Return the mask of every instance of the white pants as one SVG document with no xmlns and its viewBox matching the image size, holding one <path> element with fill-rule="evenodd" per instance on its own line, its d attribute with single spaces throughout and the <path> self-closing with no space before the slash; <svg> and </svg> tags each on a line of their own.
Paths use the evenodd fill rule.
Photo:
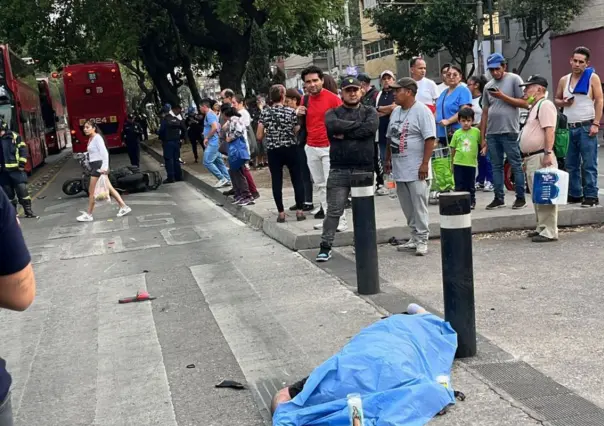
<svg viewBox="0 0 604 426">
<path fill-rule="evenodd" d="M 329 147 L 322 148 L 320 147 L 311 147 L 306 144 L 305 149 L 308 165 L 313 182 L 317 186 L 319 202 L 325 213 L 327 212 L 327 201 L 326 190 L 330 167 Z"/>
</svg>

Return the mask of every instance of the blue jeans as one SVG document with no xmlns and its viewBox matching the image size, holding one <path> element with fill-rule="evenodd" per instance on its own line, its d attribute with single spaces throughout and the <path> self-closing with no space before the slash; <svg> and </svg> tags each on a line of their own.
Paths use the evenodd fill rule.
<svg viewBox="0 0 604 426">
<path fill-rule="evenodd" d="M 525 199 L 525 177 L 522 165 L 522 160 L 518 140 L 518 135 L 514 133 L 506 133 L 504 134 L 487 134 L 488 154 L 492 165 L 494 190 L 496 199 L 504 200 L 504 160 L 506 157 L 512 168 L 514 176 L 515 189 L 517 198 L 521 199 Z"/>
<path fill-rule="evenodd" d="M 493 183 L 493 172 L 491 163 L 488 155 L 484 156 L 479 153 L 478 156 L 478 173 L 476 178 L 476 182 L 481 184 L 485 184 L 486 182 Z"/>
<path fill-rule="evenodd" d="M 569 196 L 579 198 L 583 196 L 587 198 L 598 198 L 598 172 L 597 168 L 598 158 L 598 145 L 597 136 L 589 136 L 589 132 L 590 126 L 582 126 L 584 127 L 571 128 L 569 146 L 565 164 L 566 169 L 569 174 Z M 582 176 L 584 180 L 584 185 L 582 182 Z"/>
<path fill-rule="evenodd" d="M 182 180 L 182 173 L 181 166 L 179 161 L 180 155 L 180 141 L 167 141 L 163 143 L 163 152 L 165 163 L 165 167 L 167 174 L 168 180 Z"/>
<path fill-rule="evenodd" d="M 204 152 L 204 165 L 212 175 L 214 175 L 218 180 L 225 179 L 230 182 L 230 177 L 227 169 L 223 162 L 222 157 L 218 150 L 219 148 L 219 141 L 210 141 L 207 147 Z"/>
</svg>

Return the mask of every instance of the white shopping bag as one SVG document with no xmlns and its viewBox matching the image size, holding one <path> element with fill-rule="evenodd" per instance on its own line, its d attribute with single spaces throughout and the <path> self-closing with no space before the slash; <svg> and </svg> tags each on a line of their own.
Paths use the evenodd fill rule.
<svg viewBox="0 0 604 426">
<path fill-rule="evenodd" d="M 569 181 L 569 175 L 567 172 L 551 168 L 546 168 L 535 171 L 533 181 L 533 204 L 544 204 L 563 205 L 567 204 Z"/>
<path fill-rule="evenodd" d="M 96 203 L 101 204 L 107 203 L 110 204 L 111 202 L 111 198 L 109 190 L 108 181 L 108 177 L 103 174 L 98 180 L 95 187 L 94 195 Z"/>
</svg>

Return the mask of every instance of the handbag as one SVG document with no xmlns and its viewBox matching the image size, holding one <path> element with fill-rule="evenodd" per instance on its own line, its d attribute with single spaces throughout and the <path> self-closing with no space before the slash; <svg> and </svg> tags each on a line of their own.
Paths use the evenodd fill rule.
<svg viewBox="0 0 604 426">
<path fill-rule="evenodd" d="M 220 142 L 218 151 L 223 155 L 228 156 L 229 148 L 229 143 L 224 139 L 220 139 Z"/>
</svg>

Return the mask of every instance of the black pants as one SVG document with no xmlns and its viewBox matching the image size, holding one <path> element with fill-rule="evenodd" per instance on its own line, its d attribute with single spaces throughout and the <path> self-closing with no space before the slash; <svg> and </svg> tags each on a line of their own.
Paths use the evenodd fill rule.
<svg viewBox="0 0 604 426">
<path fill-rule="evenodd" d="M 379 146 L 377 143 L 374 146 L 374 171 L 377 175 L 376 179 L 376 183 L 379 187 L 384 185 L 384 176 L 383 178 L 384 171 L 382 162 L 380 157 Z"/>
<path fill-rule="evenodd" d="M 475 193 L 476 169 L 475 167 L 458 165 L 454 165 L 453 168 L 454 173 L 455 191 L 466 191 L 470 193 L 471 197 L 471 202 L 474 203 L 476 202 Z"/>
<path fill-rule="evenodd" d="M 203 139 L 201 136 L 197 135 L 187 135 L 189 136 L 189 140 L 191 144 L 194 157 L 195 161 L 198 161 L 199 157 L 198 156 L 198 145 L 201 146 L 203 152 Z"/>
<path fill-rule="evenodd" d="M 243 172 L 244 165 L 235 170 L 231 167 L 228 171 L 234 191 L 235 191 L 235 196 L 245 198 L 250 198 L 251 195 L 247 181 Z"/>
<path fill-rule="evenodd" d="M 280 213 L 284 211 L 282 192 L 283 180 L 283 166 L 288 168 L 294 189 L 296 205 L 298 210 L 302 210 L 306 194 L 305 187 L 302 176 L 299 150 L 299 146 L 290 146 L 271 149 L 267 151 L 268 162 L 271 175 L 273 196 L 277 208 Z M 308 169 L 307 163 L 304 161 L 304 166 Z M 311 193 L 311 203 L 312 201 L 312 191 Z"/>
<path fill-rule="evenodd" d="M 137 142 L 131 142 L 126 144 L 129 158 L 130 160 L 131 165 L 138 167 L 140 167 L 140 144 Z"/>
<path fill-rule="evenodd" d="M 313 204 L 313 184 L 310 172 L 307 161 L 305 150 L 305 145 L 299 144 L 301 145 L 297 145 L 297 152 L 300 172 L 303 189 L 304 192 L 303 201 L 306 204 Z"/>
<path fill-rule="evenodd" d="M 27 177 L 24 171 L 16 170 L 12 171 L 6 171 L 0 172 L 0 183 L 5 193 L 15 207 L 17 204 L 17 198 L 20 204 L 24 205 L 24 202 L 31 199 L 28 192 L 26 183 L 27 181 Z"/>
<path fill-rule="evenodd" d="M 180 141 L 167 141 L 163 143 L 163 152 L 167 177 L 168 180 L 175 180 L 179 181 L 182 180 L 182 171 L 181 166 L 179 161 L 180 155 Z"/>
</svg>

